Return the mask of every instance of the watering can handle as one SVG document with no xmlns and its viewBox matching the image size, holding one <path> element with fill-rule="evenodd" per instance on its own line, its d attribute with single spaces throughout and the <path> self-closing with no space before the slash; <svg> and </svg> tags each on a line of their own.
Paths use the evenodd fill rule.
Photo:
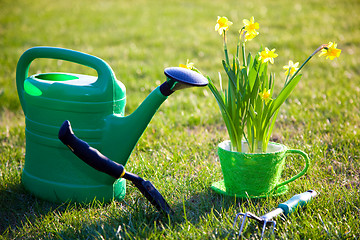
<svg viewBox="0 0 360 240">
<path fill-rule="evenodd" d="M 24 82 L 28 75 L 29 68 L 32 61 L 38 58 L 46 58 L 62 60 L 68 61 L 76 63 L 87 66 L 96 70 L 98 74 L 98 81 L 93 84 L 104 89 L 108 89 L 113 87 L 113 80 L 115 77 L 112 69 L 106 62 L 99 58 L 88 54 L 68 49 L 61 48 L 55 47 L 33 47 L 24 52 L 20 58 L 17 65 L 16 74 L 16 81 L 20 102 L 26 116 L 26 105 L 23 94 L 24 92 Z M 107 80 L 103 82 L 99 82 L 99 79 L 104 79 Z"/>
</svg>

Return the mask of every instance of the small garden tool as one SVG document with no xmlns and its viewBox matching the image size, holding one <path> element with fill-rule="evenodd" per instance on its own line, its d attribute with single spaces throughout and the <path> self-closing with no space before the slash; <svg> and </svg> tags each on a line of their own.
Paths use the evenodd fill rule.
<svg viewBox="0 0 360 240">
<path fill-rule="evenodd" d="M 239 237 L 240 237 L 245 225 L 246 219 L 248 218 L 256 220 L 262 226 L 261 239 L 263 239 L 264 233 L 267 225 L 272 225 L 272 233 L 274 232 L 276 224 L 275 220 L 271 220 L 275 217 L 283 213 L 287 215 L 295 211 L 299 207 L 301 207 L 308 203 L 309 201 L 317 195 L 317 192 L 313 190 L 310 190 L 303 193 L 294 196 L 284 203 L 280 203 L 276 209 L 264 215 L 259 217 L 254 214 L 250 212 L 242 213 L 238 213 L 235 218 L 234 223 L 234 227 L 238 217 L 243 216 L 239 233 Z"/>
<path fill-rule="evenodd" d="M 91 147 L 85 142 L 75 136 L 73 132 L 69 121 L 65 121 L 62 125 L 59 131 L 59 139 L 79 158 L 92 167 L 97 170 L 105 173 L 117 179 L 122 178 L 126 179 L 132 182 L 149 201 L 160 211 L 168 214 L 172 214 L 172 210 L 166 201 L 150 181 L 146 181 L 140 177 L 135 174 L 128 172 L 126 172 L 124 166 L 111 160 L 102 154 L 96 149 Z"/>
</svg>

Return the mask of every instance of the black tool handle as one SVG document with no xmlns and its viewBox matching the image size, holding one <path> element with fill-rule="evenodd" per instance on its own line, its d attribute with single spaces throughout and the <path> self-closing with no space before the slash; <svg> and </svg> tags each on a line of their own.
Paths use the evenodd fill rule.
<svg viewBox="0 0 360 240">
<path fill-rule="evenodd" d="M 168 214 L 172 214 L 172 210 L 163 197 L 160 193 L 151 182 L 143 180 L 142 178 L 135 174 L 131 173 L 125 171 L 124 166 L 118 163 L 114 162 L 102 154 L 96 149 L 91 147 L 84 141 L 76 137 L 73 132 L 69 121 L 65 121 L 62 125 L 59 131 L 58 137 L 64 144 L 68 146 L 71 151 L 78 157 L 86 163 L 92 167 L 97 170 L 105 173 L 117 179 L 119 178 L 123 178 L 131 181 L 150 202 L 152 204 L 160 211 Z"/>
<path fill-rule="evenodd" d="M 73 132 L 69 121 L 65 121 L 60 128 L 58 136 L 61 141 L 78 157 L 83 161 L 92 167 L 97 170 L 105 173 L 117 179 L 122 177 L 125 173 L 125 169 L 124 166 L 111 160 L 102 154 L 96 149 L 90 146 L 85 142 L 75 136 Z"/>
</svg>

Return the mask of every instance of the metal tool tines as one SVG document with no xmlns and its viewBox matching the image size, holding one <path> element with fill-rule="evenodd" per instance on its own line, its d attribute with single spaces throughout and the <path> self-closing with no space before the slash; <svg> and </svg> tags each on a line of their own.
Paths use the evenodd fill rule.
<svg viewBox="0 0 360 240">
<path fill-rule="evenodd" d="M 276 221 L 269 219 L 264 218 L 263 216 L 261 217 L 259 217 L 254 214 L 250 212 L 245 212 L 247 213 L 238 213 L 235 218 L 233 227 L 234 226 L 235 227 L 237 220 L 240 217 L 238 216 L 242 216 L 242 219 L 240 229 L 238 235 L 240 237 L 244 229 L 247 218 L 249 218 L 257 221 L 259 226 L 261 226 L 261 238 L 262 240 L 267 226 L 271 226 L 272 228 L 272 234 L 274 233 L 276 225 Z"/>
<path fill-rule="evenodd" d="M 318 195 L 315 190 L 308 190 L 308 191 L 295 195 L 285 202 L 279 204 L 277 208 L 269 212 L 264 215 L 259 217 L 254 214 L 250 212 L 242 213 L 238 213 L 235 218 L 233 227 L 235 225 L 239 216 L 242 216 L 241 227 L 240 225 L 239 236 L 240 237 L 244 229 L 247 218 L 255 220 L 260 225 L 262 225 L 261 235 L 261 239 L 263 239 L 266 227 L 268 226 L 272 226 L 272 234 L 275 232 L 276 222 L 272 219 L 282 214 L 286 216 L 291 213 L 295 211 L 300 207 L 305 205 L 313 198 Z"/>
</svg>

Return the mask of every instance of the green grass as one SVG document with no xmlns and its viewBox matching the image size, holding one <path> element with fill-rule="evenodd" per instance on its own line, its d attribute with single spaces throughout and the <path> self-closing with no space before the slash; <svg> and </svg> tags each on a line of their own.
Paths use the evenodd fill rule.
<svg viewBox="0 0 360 240">
<path fill-rule="evenodd" d="M 357 239 L 360 235 L 360 129 L 360 69 L 360 5 L 357 0 L 329 1 L 308 0 L 296 2 L 283 0 L 273 1 L 208 1 L 202 0 L 176 1 L 45 1 L 1 0 L 0 5 L 0 233 L 0 239 L 115 239 L 119 238 L 140 239 L 236 239 L 239 226 L 232 227 L 236 213 L 250 211 L 258 215 L 262 215 L 293 195 L 311 189 L 318 190 L 319 196 L 305 208 L 283 220 L 279 218 L 275 237 L 282 239 Z M 25 145 L 25 125 L 15 86 L 16 64 L 21 54 L 30 47 L 44 45 L 70 48 L 100 57 L 111 65 L 116 75 L 127 87 L 127 113 L 131 113 L 153 88 L 164 80 L 163 68 L 184 63 L 188 57 L 203 72 L 217 80 L 217 72 L 222 71 L 222 40 L 213 29 L 218 15 L 227 16 L 234 24 L 234 28 L 240 28 L 241 20 L 253 16 L 260 24 L 260 35 L 247 47 L 255 52 L 261 45 L 276 48 L 279 56 L 270 70 L 276 73 L 278 86 L 282 85 L 283 73 L 282 67 L 290 59 L 301 62 L 321 44 L 335 40 L 342 51 L 341 57 L 333 61 L 315 58 L 305 67 L 301 81 L 280 111 L 272 138 L 293 148 L 307 152 L 312 160 L 311 168 L 305 176 L 290 185 L 290 192 L 280 197 L 257 200 L 242 200 L 218 195 L 210 189 L 211 183 L 222 178 L 216 147 L 227 135 L 215 100 L 208 89 L 189 89 L 175 93 L 162 105 L 137 145 L 127 165 L 127 169 L 151 181 L 161 192 L 175 211 L 175 216 L 170 219 L 161 217 L 139 192 L 129 184 L 125 202 L 78 204 L 71 203 L 55 204 L 38 199 L 26 192 L 21 184 L 21 172 L 24 165 Z M 42 60 L 33 62 L 29 73 L 59 71 L 93 74 L 93 70 L 71 63 Z M 289 177 L 301 167 L 297 159 L 289 160 L 284 178 Z M 248 238 L 260 238 L 253 225 L 249 225 L 244 234 Z M 237 31 L 233 30 L 228 40 L 236 42 Z"/>
</svg>

